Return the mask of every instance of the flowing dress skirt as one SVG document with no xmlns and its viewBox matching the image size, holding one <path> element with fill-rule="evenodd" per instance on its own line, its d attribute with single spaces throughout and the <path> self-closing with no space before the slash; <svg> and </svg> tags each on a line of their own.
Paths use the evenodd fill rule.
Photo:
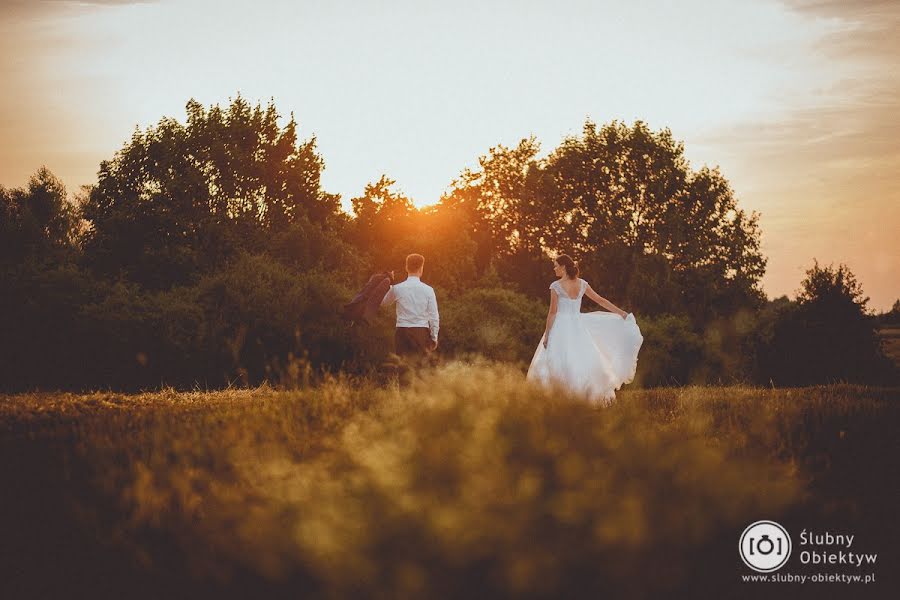
<svg viewBox="0 0 900 600">
<path fill-rule="evenodd" d="M 557 313 L 548 338 L 548 348 L 539 342 L 527 374 L 527 379 L 550 385 L 560 385 L 574 392 L 583 394 L 595 404 L 608 405 L 614 400 L 616 391 L 624 384 L 633 381 L 637 365 L 638 353 L 643 341 L 643 337 L 632 313 L 628 313 L 625 319 L 611 312 L 597 311 L 588 313 Z"/>
</svg>

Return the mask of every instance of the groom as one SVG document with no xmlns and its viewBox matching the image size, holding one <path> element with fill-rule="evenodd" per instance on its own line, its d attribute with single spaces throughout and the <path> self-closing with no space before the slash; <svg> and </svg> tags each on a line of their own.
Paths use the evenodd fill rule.
<svg viewBox="0 0 900 600">
<path fill-rule="evenodd" d="M 396 302 L 396 328 L 395 337 L 396 355 L 420 358 L 426 357 L 437 348 L 438 341 L 439 319 L 436 297 L 432 287 L 421 282 L 425 258 L 419 254 L 411 254 L 406 257 L 407 280 L 391 287 L 382 300 L 382 305 L 389 305 Z"/>
</svg>

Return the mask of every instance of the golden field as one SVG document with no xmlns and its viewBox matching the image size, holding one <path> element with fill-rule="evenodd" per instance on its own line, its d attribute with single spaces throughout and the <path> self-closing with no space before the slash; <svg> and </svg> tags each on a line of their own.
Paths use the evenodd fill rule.
<svg viewBox="0 0 900 600">
<path fill-rule="evenodd" d="M 439 598 L 464 597 L 750 597 L 759 592 L 739 583 L 744 568 L 736 549 L 739 534 L 750 521 L 774 518 L 794 533 L 802 529 L 850 531 L 871 551 L 887 553 L 896 537 L 899 389 L 843 385 L 803 388 L 701 387 L 624 389 L 610 408 L 595 408 L 565 394 L 534 388 L 512 366 L 451 363 L 402 387 L 344 378 L 290 391 L 262 387 L 212 392 L 166 390 L 135 395 L 46 393 L 0 396 L 0 477 L 7 484 L 0 501 L 0 525 L 5 533 L 1 597 L 55 597 L 85 590 L 98 597 Z"/>
</svg>

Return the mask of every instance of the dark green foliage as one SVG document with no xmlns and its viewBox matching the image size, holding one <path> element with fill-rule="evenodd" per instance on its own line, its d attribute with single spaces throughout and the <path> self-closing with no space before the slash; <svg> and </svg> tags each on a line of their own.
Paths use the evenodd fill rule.
<svg viewBox="0 0 900 600">
<path fill-rule="evenodd" d="M 20 263 L 24 261 L 66 261 L 76 250 L 80 225 L 77 208 L 68 200 L 65 186 L 45 167 L 41 167 L 30 179 L 25 189 L 7 189 L 0 186 L 0 265 Z"/>
<path fill-rule="evenodd" d="M 0 385 L 4 389 L 204 387 L 305 382 L 325 370 L 371 373 L 384 367 L 393 346 L 393 310 L 384 310 L 372 327 L 349 326 L 338 312 L 374 270 L 394 270 L 401 280 L 407 254 L 426 255 L 424 280 L 436 288 L 441 314 L 441 356 L 477 354 L 526 366 L 544 329 L 552 256 L 561 251 L 573 254 L 596 291 L 635 315 L 645 335 L 636 381 L 644 385 L 732 382 L 799 384 L 830 380 L 889 381 L 893 376 L 872 329 L 877 323 L 889 335 L 896 310 L 876 318 L 866 314 L 860 288 L 847 269 L 811 271 L 797 303 L 785 299 L 764 304 L 758 285 L 766 263 L 759 250 L 758 216 L 741 210 L 727 181 L 717 169 L 691 170 L 670 130 L 650 131 L 644 123 L 585 124 L 581 135 L 568 138 L 543 159 L 536 138 L 523 139 L 516 147 L 492 147 L 475 170 L 465 170 L 437 205 L 419 209 L 384 175 L 352 200 L 353 216 L 340 212 L 339 197 L 321 189 L 323 163 L 313 138 L 300 142 L 294 117 L 281 127 L 274 104 L 251 106 L 239 95 L 224 108 L 188 101 L 186 123 L 168 117 L 134 136 L 99 170 L 99 181 L 71 203 L 61 182 L 43 167 L 20 189 L 0 188 Z"/>
<path fill-rule="evenodd" d="M 442 327 L 441 342 L 443 351 L 453 354 L 460 353 L 476 353 L 495 360 L 528 363 L 531 359 L 543 330 L 547 310 L 544 304 L 508 289 L 493 287 L 480 287 L 471 290 L 445 303 L 441 310 Z"/>
<path fill-rule="evenodd" d="M 709 318 L 728 315 L 741 308 L 756 308 L 763 299 L 759 286 L 766 262 L 760 251 L 758 215 L 741 210 L 727 181 L 717 169 L 691 170 L 684 156 L 684 148 L 667 129 L 655 133 L 639 120 L 631 127 L 615 121 L 599 128 L 588 120 L 580 137 L 569 137 L 545 159 L 538 159 L 538 144 L 533 138 L 524 140 L 515 148 L 497 147 L 480 160 L 480 169 L 463 173 L 445 202 L 471 212 L 485 242 L 530 294 L 540 295 L 544 287 L 537 284 L 548 270 L 540 258 L 544 252 L 569 254 L 576 258 L 596 289 L 615 290 L 613 299 L 642 314 L 687 313 L 698 328 Z"/>
<path fill-rule="evenodd" d="M 888 312 L 884 314 L 883 319 L 884 324 L 896 325 L 900 326 L 900 298 L 892 305 L 892 309 Z"/>
<path fill-rule="evenodd" d="M 102 297 L 79 307 L 78 320 L 79 328 L 85 331 L 85 337 L 66 340 L 71 352 L 86 352 L 87 363 L 79 381 L 90 388 L 111 387 L 115 389 L 146 389 L 176 383 L 188 386 L 198 381 L 203 382 L 207 374 L 202 369 L 200 341 L 198 326 L 204 320 L 193 289 L 178 288 L 165 292 L 145 292 L 138 286 L 120 281 L 110 286 Z"/>
<path fill-rule="evenodd" d="M 661 315 L 642 319 L 639 323 L 644 340 L 641 348 L 635 380 L 640 385 L 646 386 L 667 385 L 682 385 L 692 381 L 692 375 L 702 356 L 703 344 L 701 336 L 692 329 L 689 319 L 685 316 Z"/>
<path fill-rule="evenodd" d="M 121 274 L 143 286 L 162 289 L 196 280 L 200 274 L 216 269 L 239 252 L 265 252 L 273 237 L 286 231 L 293 224 L 305 220 L 327 228 L 340 222 L 338 197 L 321 191 L 320 178 L 323 162 L 315 151 L 315 138 L 298 143 L 296 122 L 292 119 L 282 128 L 276 123 L 279 116 L 273 105 L 252 107 L 238 95 L 225 110 L 213 105 L 208 111 L 192 99 L 187 105 L 188 118 L 186 125 L 167 117 L 144 132 L 136 131 L 128 144 L 111 160 L 101 163 L 98 185 L 91 190 L 83 208 L 85 217 L 93 224 L 85 243 L 86 263 L 105 276 Z"/>
<path fill-rule="evenodd" d="M 857 280 L 845 265 L 821 267 L 816 263 L 807 271 L 796 303 L 781 310 L 772 330 L 763 360 L 762 371 L 768 374 L 775 385 L 807 385 L 813 383 L 838 381 L 849 382 L 888 382 L 896 378 L 895 369 L 882 351 L 873 320 L 867 313 L 866 306 L 867 301 Z"/>
<path fill-rule="evenodd" d="M 88 369 L 93 367 L 91 359 L 98 339 L 90 324 L 81 318 L 81 307 L 89 303 L 102 301 L 110 292 L 110 285 L 93 279 L 89 275 L 73 265 L 49 266 L 26 262 L 4 269 L 0 274 L 0 322 L 0 388 L 8 390 L 68 388 L 83 383 Z"/>
</svg>

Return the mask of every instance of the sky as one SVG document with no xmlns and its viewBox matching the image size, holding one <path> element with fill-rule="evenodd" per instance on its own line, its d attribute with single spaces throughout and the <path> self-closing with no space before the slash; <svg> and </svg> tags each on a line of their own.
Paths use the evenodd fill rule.
<svg viewBox="0 0 900 600">
<path fill-rule="evenodd" d="M 385 173 L 420 206 L 435 203 L 457 175 L 497 144 L 512 145 L 533 134 L 548 153 L 566 136 L 578 134 L 586 118 L 598 122 L 644 120 L 652 129 L 670 128 L 694 168 L 718 166 L 732 185 L 741 207 L 761 214 L 762 250 L 769 260 L 762 286 L 769 296 L 794 295 L 811 264 L 846 264 L 857 276 L 873 310 L 887 310 L 900 295 L 900 0 L 602 0 L 358 1 L 256 0 L 251 3 L 203 0 L 0 0 L 0 186 L 19 187 L 44 164 L 72 190 L 95 182 L 100 161 L 112 157 L 138 127 L 145 128 L 168 116 L 184 121 L 187 100 L 223 105 L 239 93 L 252 103 L 273 101 L 285 120 L 293 111 L 304 139 L 314 135 L 326 165 L 322 186 L 348 201 Z"/>
</svg>

